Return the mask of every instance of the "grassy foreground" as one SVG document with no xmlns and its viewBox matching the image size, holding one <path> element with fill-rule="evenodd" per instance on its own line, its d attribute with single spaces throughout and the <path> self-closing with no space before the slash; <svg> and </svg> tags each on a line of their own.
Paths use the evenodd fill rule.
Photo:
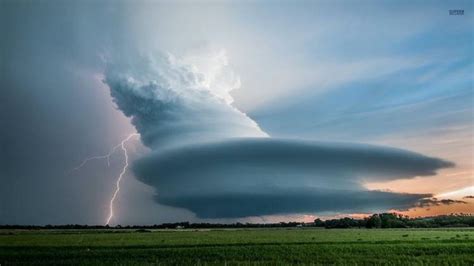
<svg viewBox="0 0 474 266">
<path fill-rule="evenodd" d="M 469 229 L 305 229 L 248 229 L 244 230 L 166 230 L 147 232 L 138 232 L 131 230 L 0 230 L 0 265 L 35 264 L 73 264 L 78 265 L 105 264 L 140 265 L 144 264 L 179 265 L 242 265 L 325 264 L 378 264 L 451 265 L 474 265 L 474 230 Z"/>
</svg>

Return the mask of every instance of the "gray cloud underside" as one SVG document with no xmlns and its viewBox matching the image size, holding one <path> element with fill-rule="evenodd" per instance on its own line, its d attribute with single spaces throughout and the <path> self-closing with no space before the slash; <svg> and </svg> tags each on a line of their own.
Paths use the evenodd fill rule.
<svg viewBox="0 0 474 266">
<path fill-rule="evenodd" d="M 189 209 L 195 213 L 201 218 L 235 218 L 253 216 L 284 214 L 295 214 L 321 212 L 372 212 L 381 211 L 389 209 L 405 209 L 413 206 L 414 203 L 425 197 L 429 197 L 431 194 L 407 194 L 376 191 L 334 190 L 335 189 L 298 188 L 283 188 L 261 187 L 262 192 L 256 193 L 249 192 L 233 193 L 212 193 L 201 195 L 189 195 L 183 196 L 177 195 L 163 196 L 156 196 L 158 202 L 167 205 Z"/>
<path fill-rule="evenodd" d="M 365 211 L 377 209 L 406 208 L 412 206 L 419 200 L 429 196 L 425 194 L 405 194 L 365 190 L 363 186 L 364 181 L 377 181 L 433 175 L 439 169 L 453 166 L 452 163 L 411 152 L 392 148 L 358 144 L 326 143 L 298 140 L 250 138 L 243 138 L 219 142 L 195 145 L 172 150 L 156 152 L 134 163 L 135 174 L 144 182 L 156 188 L 158 193 L 156 198 L 159 203 L 188 209 L 196 213 L 198 217 L 209 218 L 240 217 L 260 215 L 299 213 L 322 211 Z"/>
</svg>

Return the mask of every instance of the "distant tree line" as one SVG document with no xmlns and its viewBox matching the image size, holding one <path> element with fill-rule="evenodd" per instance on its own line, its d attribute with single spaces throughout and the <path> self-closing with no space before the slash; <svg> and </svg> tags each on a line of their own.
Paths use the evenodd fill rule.
<svg viewBox="0 0 474 266">
<path fill-rule="evenodd" d="M 431 217 L 413 218 L 394 213 L 382 213 L 380 214 L 375 214 L 363 219 L 355 219 L 347 217 L 336 219 L 325 220 L 317 219 L 314 221 L 313 226 L 317 227 L 334 228 L 425 228 L 448 227 L 474 227 L 474 216 L 463 214 L 444 215 Z"/>
<path fill-rule="evenodd" d="M 394 213 L 381 213 L 372 215 L 362 219 L 356 219 L 348 217 L 324 220 L 318 219 L 311 223 L 288 222 L 272 223 L 233 223 L 229 224 L 213 223 L 191 223 L 187 222 L 171 223 L 165 223 L 157 225 L 112 226 L 106 225 L 82 225 L 76 224 L 36 226 L 38 225 L 0 225 L 0 229 L 134 229 L 140 232 L 147 232 L 147 229 L 197 229 L 230 228 L 281 228 L 304 227 L 321 227 L 329 229 L 334 228 L 426 228 L 449 227 L 474 227 L 474 216 L 467 214 L 456 214 L 417 218 L 412 218 Z"/>
<path fill-rule="evenodd" d="M 286 228 L 307 226 L 312 223 L 289 222 L 271 223 L 239 223 L 230 223 L 226 224 L 218 223 L 200 223 L 179 222 L 175 223 L 167 223 L 151 225 L 131 225 L 124 226 L 118 225 L 114 226 L 104 225 L 83 225 L 77 224 L 55 225 L 46 225 L 42 226 L 36 225 L 0 225 L 0 229 L 206 229 L 223 228 L 221 229 L 230 228 L 272 228 L 277 227 Z"/>
</svg>

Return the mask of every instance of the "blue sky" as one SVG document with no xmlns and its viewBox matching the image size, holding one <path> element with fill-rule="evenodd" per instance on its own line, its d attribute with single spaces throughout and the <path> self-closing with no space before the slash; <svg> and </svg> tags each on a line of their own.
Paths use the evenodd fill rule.
<svg viewBox="0 0 474 266">
<path fill-rule="evenodd" d="M 281 96 L 259 97 L 264 103 L 255 108 L 249 107 L 251 115 L 261 127 L 273 136 L 277 136 L 370 143 L 401 147 L 452 160 L 459 165 L 452 172 L 465 175 L 442 179 L 442 174 L 434 179 L 426 178 L 427 187 L 452 190 L 473 185 L 472 163 L 473 109 L 473 16 L 466 10 L 464 16 L 449 16 L 449 9 L 472 9 L 472 2 L 384 2 L 375 4 L 368 2 L 352 2 L 326 9 L 316 4 L 300 9 L 296 7 L 267 9 L 268 17 L 277 17 L 283 28 L 299 29 L 295 34 L 301 33 L 306 39 L 293 38 L 289 30 L 274 29 L 278 38 L 288 40 L 281 44 L 276 44 L 277 49 L 284 50 L 290 47 L 280 47 L 291 42 L 291 53 L 296 62 L 293 66 L 285 67 L 275 64 L 282 70 L 268 82 L 283 83 L 278 81 L 287 74 L 300 78 L 282 91 Z M 377 188 L 404 190 L 395 184 L 387 184 Z M 405 187 L 419 186 L 420 183 L 409 184 L 404 183 Z"/>
</svg>

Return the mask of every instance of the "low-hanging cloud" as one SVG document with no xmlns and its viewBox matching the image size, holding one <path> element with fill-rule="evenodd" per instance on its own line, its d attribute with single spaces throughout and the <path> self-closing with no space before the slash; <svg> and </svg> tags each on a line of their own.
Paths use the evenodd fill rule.
<svg viewBox="0 0 474 266">
<path fill-rule="evenodd" d="M 422 208 L 426 207 L 439 206 L 443 205 L 462 204 L 467 204 L 467 201 L 448 199 L 440 199 L 440 200 L 436 198 L 426 198 L 421 200 L 416 204 L 416 207 L 422 207 Z"/>
<path fill-rule="evenodd" d="M 339 211 L 364 211 L 408 208 L 430 194 L 407 194 L 366 190 L 363 185 L 368 181 L 380 181 L 434 175 L 438 169 L 454 166 L 450 162 L 399 149 L 359 144 L 341 143 L 328 143 L 299 140 L 270 138 L 252 119 L 232 106 L 232 98 L 230 92 L 240 86 L 239 77 L 229 68 L 224 51 L 180 58 L 169 55 L 161 55 L 153 57 L 140 57 L 109 63 L 104 81 L 111 88 L 111 94 L 119 109 L 130 118 L 141 136 L 143 143 L 151 149 L 152 153 L 134 163 L 134 172 L 141 181 L 156 188 L 157 192 L 156 200 L 162 204 L 189 209 L 199 217 L 206 218 L 242 217 L 263 215 Z"/>
<path fill-rule="evenodd" d="M 326 143 L 299 140 L 277 139 L 239 138 L 214 143 L 198 144 L 164 152 L 155 152 L 135 163 L 134 169 L 138 177 L 144 182 L 157 188 L 158 192 L 157 201 L 163 204 L 190 209 L 202 218 L 239 217 L 274 214 L 319 212 L 317 211 L 355 211 L 359 212 L 389 209 L 406 209 L 429 194 L 408 194 L 374 191 L 369 191 L 362 186 L 365 181 L 386 180 L 431 175 L 438 169 L 451 166 L 449 162 L 398 149 L 358 144 Z"/>
</svg>

